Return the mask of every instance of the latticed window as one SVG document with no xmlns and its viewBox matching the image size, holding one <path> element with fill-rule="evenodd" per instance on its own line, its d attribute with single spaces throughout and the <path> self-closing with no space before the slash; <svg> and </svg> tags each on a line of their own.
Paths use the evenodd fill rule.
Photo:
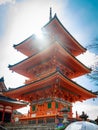
<svg viewBox="0 0 98 130">
<path fill-rule="evenodd" d="M 58 102 L 55 102 L 55 108 L 58 108 Z"/>
<path fill-rule="evenodd" d="M 51 108 L 52 105 L 51 102 L 48 102 L 48 108 Z"/>
<path fill-rule="evenodd" d="M 33 106 L 32 107 L 32 111 L 35 111 L 36 107 L 35 105 Z"/>
</svg>

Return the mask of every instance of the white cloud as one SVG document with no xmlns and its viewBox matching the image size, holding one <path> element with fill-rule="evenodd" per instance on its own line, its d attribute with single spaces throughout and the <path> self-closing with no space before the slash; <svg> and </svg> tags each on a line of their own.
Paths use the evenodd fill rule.
<svg viewBox="0 0 98 130">
<path fill-rule="evenodd" d="M 90 117 L 87 118 L 95 120 L 96 119 L 98 115 L 97 116 L 98 112 L 98 106 L 93 104 L 93 105 L 89 103 L 88 104 L 85 100 L 85 102 L 78 102 L 74 104 L 73 103 L 73 108 L 74 118 L 75 116 L 76 110 L 78 113 L 78 115 L 81 115 L 83 111 Z"/>
<path fill-rule="evenodd" d="M 0 0 L 0 5 L 8 3 L 13 3 L 14 5 L 15 1 L 16 0 Z"/>
<path fill-rule="evenodd" d="M 93 67 L 93 70 L 95 68 L 98 62 L 98 55 L 95 54 L 90 52 L 91 51 L 86 51 L 86 53 L 82 54 L 77 57 L 82 63 L 89 67 Z"/>
</svg>

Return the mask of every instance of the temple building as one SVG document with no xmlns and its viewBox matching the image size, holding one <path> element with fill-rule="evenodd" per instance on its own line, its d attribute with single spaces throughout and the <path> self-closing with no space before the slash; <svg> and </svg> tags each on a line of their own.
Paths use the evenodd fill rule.
<svg viewBox="0 0 98 130">
<path fill-rule="evenodd" d="M 3 95 L 3 92 L 6 91 L 7 91 L 7 89 L 4 82 L 4 78 L 2 78 L 4 77 L 0 78 L 0 125 L 4 123 L 11 122 L 13 114 L 13 110 L 14 110 L 27 106 L 27 103 L 19 101 L 15 99 L 13 99 L 9 97 Z"/>
<path fill-rule="evenodd" d="M 27 56 L 27 58 L 18 63 L 17 63 L 13 65 L 9 65 L 9 69 L 15 72 L 28 78 L 29 79 L 25 81 L 25 85 L 12 89 L 5 91 L 4 94 L 5 95 L 9 97 L 13 97 L 15 99 L 23 100 L 29 102 L 30 106 L 30 110 L 28 112 L 27 116 L 21 117 L 20 118 L 21 121 L 26 120 L 31 120 L 35 123 L 48 122 L 55 122 L 55 118 L 58 114 L 58 117 L 62 119 L 63 115 L 64 114 L 60 111 L 64 108 L 68 109 L 68 117 L 69 119 L 73 118 L 72 105 L 72 103 L 74 103 L 78 101 L 82 102 L 83 101 L 91 98 L 95 98 L 96 96 L 94 93 L 86 89 L 75 82 L 72 79 L 86 74 L 91 72 L 92 71 L 88 68 L 75 57 L 77 56 L 87 51 L 86 50 L 83 46 L 80 45 L 80 44 L 67 30 L 62 24 L 55 13 L 54 17 L 52 17 L 50 13 L 50 18 L 48 23 L 46 25 L 42 27 L 41 32 L 41 37 L 34 35 L 31 36 L 22 42 L 16 45 L 14 45 L 14 48 L 22 53 Z"/>
</svg>

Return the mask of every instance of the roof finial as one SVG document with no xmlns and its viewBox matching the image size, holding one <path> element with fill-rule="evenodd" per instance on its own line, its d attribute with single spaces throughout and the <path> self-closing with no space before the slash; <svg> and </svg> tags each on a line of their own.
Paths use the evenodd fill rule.
<svg viewBox="0 0 98 130">
<path fill-rule="evenodd" d="M 49 20 L 53 19 L 52 18 L 52 8 L 50 6 L 50 15 Z"/>
</svg>

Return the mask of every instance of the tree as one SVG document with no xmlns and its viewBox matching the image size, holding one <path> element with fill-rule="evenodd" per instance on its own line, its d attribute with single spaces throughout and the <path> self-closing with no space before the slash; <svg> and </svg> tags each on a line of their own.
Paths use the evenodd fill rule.
<svg viewBox="0 0 98 130">
<path fill-rule="evenodd" d="M 94 65 L 91 66 L 92 72 L 86 76 L 88 77 L 88 78 L 92 80 L 95 84 L 96 85 L 98 85 L 98 37 L 94 38 L 94 39 L 91 44 L 90 44 L 86 47 L 90 52 L 95 53 L 96 57 L 96 61 L 95 61 Z"/>
</svg>

